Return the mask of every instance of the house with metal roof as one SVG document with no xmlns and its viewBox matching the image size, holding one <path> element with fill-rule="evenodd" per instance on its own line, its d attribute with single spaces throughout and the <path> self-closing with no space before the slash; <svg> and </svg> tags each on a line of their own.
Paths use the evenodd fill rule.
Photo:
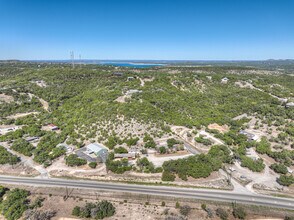
<svg viewBox="0 0 294 220">
<path fill-rule="evenodd" d="M 91 157 L 95 158 L 95 157 L 101 162 L 105 163 L 108 157 L 108 149 L 102 145 L 100 144 L 94 143 L 90 143 L 92 144 L 87 145 L 84 153 Z"/>
</svg>

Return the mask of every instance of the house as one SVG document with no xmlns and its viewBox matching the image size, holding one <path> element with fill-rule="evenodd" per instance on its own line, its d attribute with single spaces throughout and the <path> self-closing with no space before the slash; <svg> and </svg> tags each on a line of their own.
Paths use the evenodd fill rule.
<svg viewBox="0 0 294 220">
<path fill-rule="evenodd" d="M 59 130 L 58 126 L 57 126 L 53 124 L 49 124 L 48 126 L 52 131 Z"/>
<path fill-rule="evenodd" d="M 248 132 L 244 130 L 240 130 L 239 134 L 243 134 L 243 135 L 247 136 L 247 140 L 250 141 L 256 141 L 259 137 L 256 135 Z"/>
<path fill-rule="evenodd" d="M 294 102 L 290 102 L 286 103 L 286 108 L 289 108 L 294 107 Z"/>
<path fill-rule="evenodd" d="M 111 75 L 121 77 L 123 76 L 123 73 L 121 72 L 113 72 L 113 74 Z"/>
<path fill-rule="evenodd" d="M 120 158 L 135 159 L 136 157 L 136 153 L 120 153 L 122 154 L 116 153 L 118 154 L 114 154 L 114 158 Z"/>
<path fill-rule="evenodd" d="M 29 142 L 33 142 L 39 140 L 39 137 L 27 137 L 25 140 Z"/>
<path fill-rule="evenodd" d="M 92 143 L 86 146 L 86 151 L 84 153 L 93 158 L 95 158 L 96 157 L 98 161 L 105 163 L 108 157 L 108 149 L 105 147 L 99 144 L 95 143 Z"/>
<path fill-rule="evenodd" d="M 131 81 L 135 79 L 134 77 L 127 77 L 127 81 Z"/>
<path fill-rule="evenodd" d="M 209 80 L 212 80 L 212 76 L 207 76 L 205 77 Z"/>
<path fill-rule="evenodd" d="M 226 77 L 221 79 L 221 83 L 225 84 L 230 80 Z"/>
</svg>

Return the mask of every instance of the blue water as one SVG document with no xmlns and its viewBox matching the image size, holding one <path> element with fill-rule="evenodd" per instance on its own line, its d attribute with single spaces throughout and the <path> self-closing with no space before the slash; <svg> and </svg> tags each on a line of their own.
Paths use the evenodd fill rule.
<svg viewBox="0 0 294 220">
<path fill-rule="evenodd" d="M 100 65 L 108 65 L 122 67 L 140 68 L 147 68 L 161 66 L 165 65 L 163 64 L 146 63 L 133 63 L 117 62 L 102 62 L 104 63 L 100 63 Z"/>
</svg>

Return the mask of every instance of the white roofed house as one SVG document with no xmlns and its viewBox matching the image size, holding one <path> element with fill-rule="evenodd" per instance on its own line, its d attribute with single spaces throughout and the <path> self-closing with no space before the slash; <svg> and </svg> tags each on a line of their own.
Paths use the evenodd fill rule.
<svg viewBox="0 0 294 220">
<path fill-rule="evenodd" d="M 230 80 L 226 77 L 225 77 L 221 79 L 221 83 L 225 84 Z"/>
<path fill-rule="evenodd" d="M 286 104 L 286 108 L 294 108 L 294 102 L 289 102 L 287 103 Z"/>
</svg>

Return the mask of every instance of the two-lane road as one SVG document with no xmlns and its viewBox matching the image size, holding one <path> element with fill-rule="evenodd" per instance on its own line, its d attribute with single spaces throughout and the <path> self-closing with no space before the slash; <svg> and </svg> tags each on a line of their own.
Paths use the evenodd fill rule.
<svg viewBox="0 0 294 220">
<path fill-rule="evenodd" d="M 4 184 L 21 185 L 25 185 L 39 187 L 63 187 L 83 189 L 96 190 L 100 190 L 114 192 L 121 192 L 152 195 L 161 196 L 181 198 L 188 198 L 204 200 L 226 202 L 232 202 L 248 204 L 266 206 L 294 210 L 294 199 L 274 197 L 254 194 L 240 194 L 229 191 L 218 190 L 185 188 L 161 186 L 153 186 L 129 184 L 125 184 L 102 182 L 79 180 L 55 179 L 41 179 L 22 177 L 0 176 L 0 183 Z"/>
</svg>

